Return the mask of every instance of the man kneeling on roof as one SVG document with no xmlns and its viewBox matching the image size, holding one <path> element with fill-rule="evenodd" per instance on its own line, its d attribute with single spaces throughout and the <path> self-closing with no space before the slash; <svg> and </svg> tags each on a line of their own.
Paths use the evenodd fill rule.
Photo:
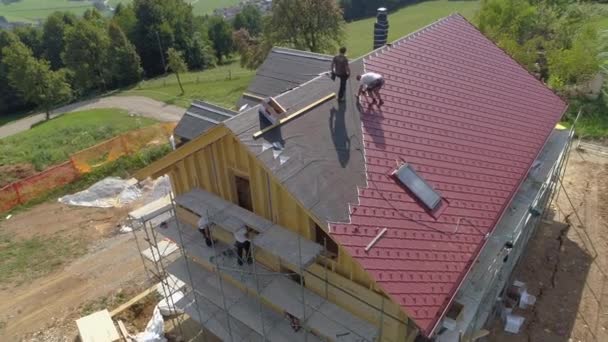
<svg viewBox="0 0 608 342">
<path fill-rule="evenodd" d="M 383 76 L 377 73 L 369 72 L 362 75 L 358 75 L 357 79 L 360 83 L 358 94 L 357 93 L 356 97 L 358 101 L 360 99 L 360 95 L 365 93 L 372 98 L 371 104 L 375 104 L 377 99 L 380 107 L 384 102 L 380 96 L 380 91 L 383 86 L 385 82 Z"/>
</svg>

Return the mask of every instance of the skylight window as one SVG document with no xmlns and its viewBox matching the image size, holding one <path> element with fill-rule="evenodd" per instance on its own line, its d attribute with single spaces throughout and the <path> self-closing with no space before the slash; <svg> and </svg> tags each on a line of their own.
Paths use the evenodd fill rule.
<svg viewBox="0 0 608 342">
<path fill-rule="evenodd" d="M 402 184 L 406 187 L 430 210 L 435 210 L 441 201 L 441 197 L 424 179 L 420 177 L 408 163 L 406 163 L 393 173 Z"/>
</svg>

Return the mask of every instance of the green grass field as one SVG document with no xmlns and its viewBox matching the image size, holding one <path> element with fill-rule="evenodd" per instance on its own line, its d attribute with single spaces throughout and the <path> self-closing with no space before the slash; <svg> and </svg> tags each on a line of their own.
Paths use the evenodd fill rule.
<svg viewBox="0 0 608 342">
<path fill-rule="evenodd" d="M 229 7 L 239 4 L 240 0 L 185 0 L 193 6 L 193 11 L 194 15 L 202 15 L 212 13 L 214 9 L 218 8 Z M 114 8 L 119 2 L 124 4 L 129 3 L 133 0 L 110 0 L 109 3 Z"/>
<path fill-rule="evenodd" d="M 70 154 L 98 143 L 124 132 L 152 124 L 154 120 L 138 117 L 130 117 L 126 111 L 111 109 L 99 109 L 66 114 L 38 125 L 29 130 L 0 140 L 0 165 L 31 164 L 39 171 L 51 165 L 59 163 L 68 159 Z M 5 182 L 4 175 L 0 175 Z"/>
<path fill-rule="evenodd" d="M 389 41 L 394 41 L 435 21 L 452 13 L 458 12 L 471 21 L 479 6 L 479 1 L 458 1 L 436 0 L 434 1 L 427 1 L 407 6 L 389 14 Z M 366 19 L 348 23 L 346 27 L 346 45 L 348 49 L 348 54 L 352 57 L 358 57 L 372 50 L 373 38 L 373 25 L 375 18 Z"/>
<path fill-rule="evenodd" d="M 149 97 L 167 103 L 187 108 L 194 99 L 208 101 L 229 108 L 234 108 L 238 99 L 248 86 L 256 72 L 239 67 L 238 61 L 230 64 L 221 66 L 203 71 L 186 73 L 180 76 L 186 94 L 180 95 L 181 92 L 174 74 L 170 74 L 166 76 L 142 82 L 137 86 L 129 90 L 122 92 L 121 95 L 137 95 Z"/>
<path fill-rule="evenodd" d="M 82 1 L 60 0 L 21 0 L 21 1 L 8 4 L 0 3 L 0 16 L 4 16 L 9 22 L 34 22 L 45 19 L 48 15 L 56 11 L 69 11 L 81 16 L 87 9 L 93 8 L 92 2 L 87 0 Z M 200 15 L 212 13 L 215 8 L 228 7 L 238 4 L 240 0 L 185 0 L 193 5 L 193 14 Z M 110 0 L 109 3 L 113 8 L 119 3 L 128 3 L 132 0 Z"/>
<path fill-rule="evenodd" d="M 69 11 L 81 16 L 87 9 L 93 8 L 92 2 L 88 1 L 53 0 L 21 0 L 21 1 L 8 4 L 0 3 L 0 16 L 4 16 L 9 22 L 21 21 L 22 22 L 35 22 L 44 19 L 50 14 L 56 11 Z"/>
</svg>

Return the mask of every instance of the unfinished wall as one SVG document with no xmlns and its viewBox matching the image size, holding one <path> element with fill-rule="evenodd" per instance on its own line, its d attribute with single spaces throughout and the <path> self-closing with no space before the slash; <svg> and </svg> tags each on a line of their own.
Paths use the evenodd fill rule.
<svg viewBox="0 0 608 342">
<path fill-rule="evenodd" d="M 236 176 L 247 179 L 250 185 L 253 211 L 257 214 L 314 241 L 314 217 L 295 200 L 291 195 L 246 149 L 224 126 L 218 126 L 208 133 L 209 139 L 198 139 L 190 143 L 185 153 L 160 171 L 169 174 L 176 195 L 183 194 L 194 188 L 200 188 L 238 205 L 237 191 L 235 181 Z M 382 322 L 382 341 L 401 341 L 413 339 L 415 330 L 399 306 L 381 294 L 370 277 L 341 247 L 336 259 L 322 258 L 323 265 L 313 265 L 304 277 L 307 287 L 360 317 L 378 325 Z M 263 253 L 256 253 L 256 259 L 276 271 L 280 271 L 282 266 L 277 258 Z M 196 225 L 197 216 L 184 210 L 178 210 L 179 218 L 192 225 Z M 219 233 L 218 239 L 231 242 L 231 236 Z M 181 153 L 179 149 L 173 153 Z M 194 149 L 191 144 L 196 144 Z"/>
</svg>

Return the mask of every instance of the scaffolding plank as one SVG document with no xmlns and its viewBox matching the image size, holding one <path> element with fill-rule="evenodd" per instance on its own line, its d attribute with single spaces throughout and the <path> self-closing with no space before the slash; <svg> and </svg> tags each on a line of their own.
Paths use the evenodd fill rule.
<svg viewBox="0 0 608 342">
<path fill-rule="evenodd" d="M 213 222 L 222 228 L 230 232 L 235 232 L 245 224 L 261 233 L 253 239 L 252 243 L 278 257 L 287 263 L 297 266 L 301 265 L 305 267 L 311 264 L 322 251 L 322 246 L 308 239 L 302 238 L 297 234 L 249 211 L 201 189 L 195 189 L 176 198 L 176 203 L 199 215 L 208 215 Z M 300 239 L 301 251 L 301 261 L 298 246 L 298 239 Z"/>
<path fill-rule="evenodd" d="M 161 214 L 170 210 L 172 206 L 171 205 L 170 196 L 166 195 L 143 206 L 130 212 L 129 215 L 132 219 L 143 221 L 147 221 Z"/>
<path fill-rule="evenodd" d="M 273 223 L 247 210 L 225 200 L 213 194 L 203 190 L 196 188 L 189 192 L 179 196 L 175 199 L 176 203 L 200 216 L 208 215 L 214 223 L 221 225 L 220 223 L 229 218 L 234 218 L 241 222 L 258 231 L 263 232 L 273 224 Z M 231 226 L 224 228 L 232 232 L 236 230 Z"/>
<path fill-rule="evenodd" d="M 225 322 L 224 299 L 231 319 L 231 329 L 234 321 L 236 326 L 245 327 L 253 332 L 251 336 L 258 338 L 267 333 L 266 337 L 273 336 L 268 340 L 282 342 L 305 341 L 304 331 L 294 332 L 289 326 L 289 322 L 280 315 L 269 308 L 260 304 L 257 300 L 226 281 L 220 286 L 217 275 L 194 263 L 189 263 L 190 275 L 188 275 L 188 270 L 185 259 L 181 258 L 168 266 L 167 271 L 190 286 L 199 300 L 199 306 L 203 305 L 201 323 L 211 331 L 216 330 L 220 333 L 227 334 L 217 324 L 226 328 L 227 324 L 220 324 L 223 319 Z M 319 341 L 310 335 L 308 341 Z M 260 318 L 260 312 L 264 320 L 264 327 Z M 209 315 L 214 315 L 215 319 L 209 320 Z M 189 309 L 196 315 L 196 309 Z M 191 317 L 198 321 L 199 317 Z M 183 308 L 178 302 L 177 307 Z M 208 324 L 203 323 L 208 320 Z"/>
<path fill-rule="evenodd" d="M 321 307 L 310 316 L 308 320 L 308 325 L 323 335 L 340 341 L 351 341 L 355 342 L 362 341 L 375 341 L 377 334 L 377 328 L 371 324 L 356 317 L 340 307 L 330 302 L 325 302 Z"/>
<path fill-rule="evenodd" d="M 304 319 L 302 299 L 302 290 L 299 283 L 283 277 L 276 277 L 261 293 L 262 297 L 274 305 L 281 308 L 287 312 L 301 320 Z M 317 309 L 324 303 L 325 299 L 319 296 L 307 289 L 304 289 L 304 296 L 306 304 L 306 312 L 308 317 L 313 310 Z"/>
<path fill-rule="evenodd" d="M 258 247 L 263 249 L 289 263 L 296 266 L 302 265 L 304 268 L 310 265 L 322 251 L 322 246 L 316 243 L 301 237 L 297 234 L 277 225 L 274 225 L 265 232 L 256 236 L 253 240 L 253 244 Z"/>
<path fill-rule="evenodd" d="M 231 335 L 235 341 L 262 341 L 261 336 L 235 319 L 230 318 L 230 324 L 228 324 L 228 318 L 223 310 L 218 306 L 214 304 L 199 294 L 193 292 L 187 294 L 184 298 L 177 302 L 176 306 L 182 310 L 201 325 L 223 341 L 231 341 Z"/>
</svg>

